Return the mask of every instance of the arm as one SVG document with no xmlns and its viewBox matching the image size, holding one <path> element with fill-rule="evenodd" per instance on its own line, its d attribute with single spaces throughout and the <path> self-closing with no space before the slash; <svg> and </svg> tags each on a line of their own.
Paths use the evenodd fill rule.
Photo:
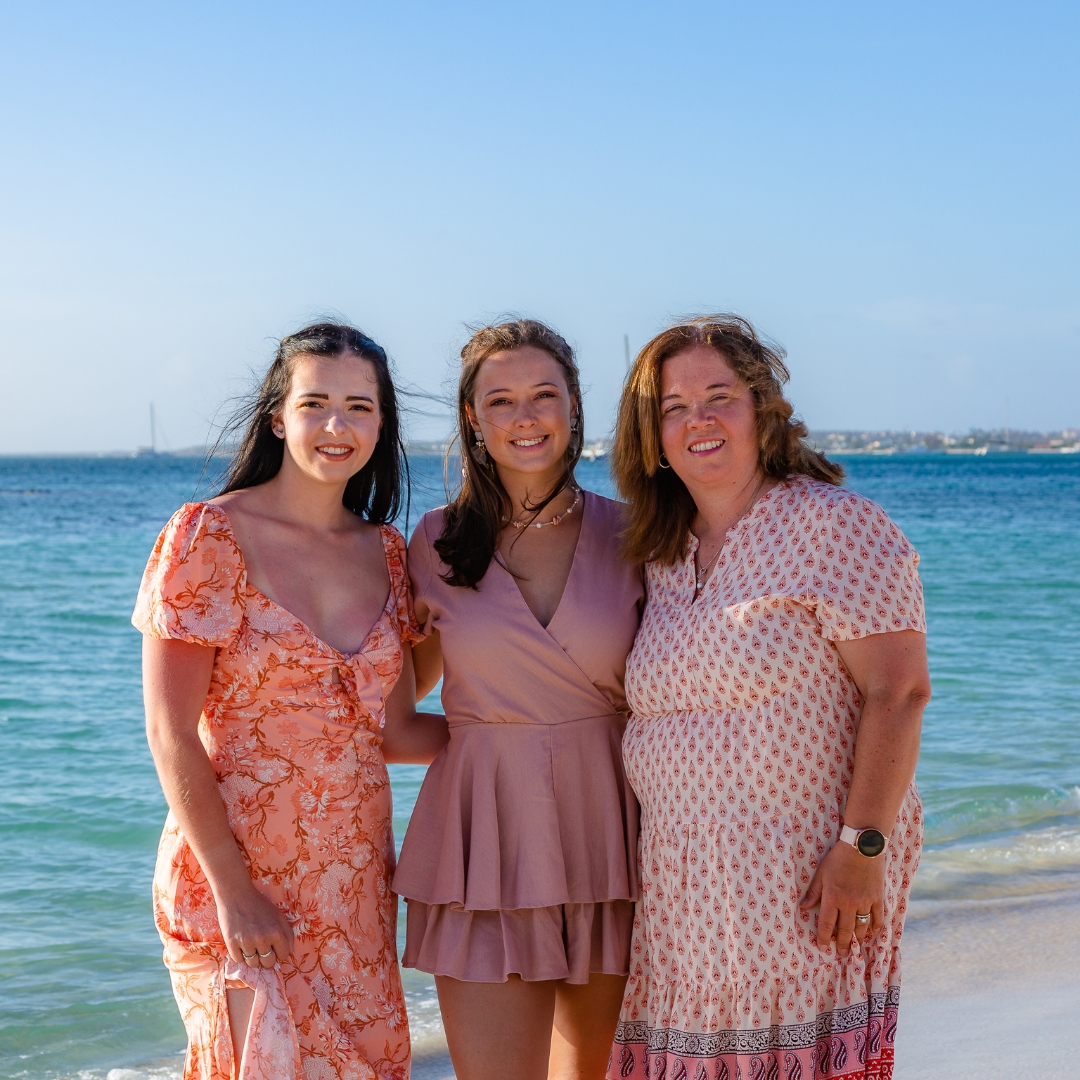
<svg viewBox="0 0 1080 1080">
<path fill-rule="evenodd" d="M 876 828 L 889 837 L 913 777 L 918 757 L 922 715 L 931 693 L 924 633 L 906 630 L 835 643 L 842 659 L 864 701 L 856 743 L 854 771 L 845 810 L 845 823 L 857 828 Z M 807 910 L 820 902 L 817 935 L 818 949 L 827 952 L 835 935 L 839 956 L 848 954 L 853 936 L 862 941 L 868 932 L 876 935 L 884 925 L 885 854 L 870 860 L 848 844 L 838 842 L 822 861 L 800 906 Z M 871 913 L 870 923 L 857 924 L 855 913 Z"/>
<path fill-rule="evenodd" d="M 439 631 L 434 628 L 427 637 L 413 646 L 413 660 L 415 675 L 416 701 L 420 701 L 435 688 L 443 672 L 443 664 Z M 417 619 L 422 627 L 426 624 L 429 617 L 429 610 L 423 602 L 418 600 L 415 607 Z"/>
<path fill-rule="evenodd" d="M 292 930 L 283 912 L 254 886 L 228 821 L 214 772 L 198 734 L 198 725 L 210 683 L 216 649 L 183 641 L 143 637 L 143 681 L 147 737 L 166 800 L 212 890 L 225 946 L 235 962 L 270 968 L 288 956 L 292 948 Z"/>
<path fill-rule="evenodd" d="M 412 649 L 405 645 L 401 673 L 386 702 L 382 749 L 386 763 L 405 763 L 428 764 L 449 740 L 448 726 L 444 716 L 432 713 L 417 713 L 415 704 L 419 696 L 415 683 Z"/>
</svg>

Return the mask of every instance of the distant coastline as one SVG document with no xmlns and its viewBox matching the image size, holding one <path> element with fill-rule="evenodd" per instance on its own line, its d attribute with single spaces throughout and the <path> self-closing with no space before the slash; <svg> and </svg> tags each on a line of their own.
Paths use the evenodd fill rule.
<svg viewBox="0 0 1080 1080">
<path fill-rule="evenodd" d="M 810 432 L 810 442 L 818 449 L 830 456 L 917 454 L 932 453 L 977 456 L 1005 453 L 1050 454 L 1080 454 L 1080 428 L 1067 428 L 1055 431 L 991 430 L 974 429 L 966 434 L 950 434 L 938 431 L 852 430 L 815 430 Z M 210 453 L 210 447 L 190 446 L 185 448 L 160 450 L 141 447 L 132 450 L 44 453 L 2 452 L 0 458 L 115 458 L 148 457 L 201 458 Z M 451 444 L 449 440 L 417 440 L 407 443 L 406 450 L 410 455 L 418 457 L 443 457 Z M 585 460 L 601 460 L 611 452 L 612 438 L 587 439 L 582 455 Z M 229 457 L 230 447 L 219 447 L 214 456 Z"/>
</svg>

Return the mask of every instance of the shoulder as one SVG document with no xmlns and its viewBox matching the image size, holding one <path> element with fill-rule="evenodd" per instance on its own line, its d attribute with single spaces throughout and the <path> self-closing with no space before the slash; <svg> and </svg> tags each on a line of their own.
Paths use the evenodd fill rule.
<svg viewBox="0 0 1080 1080">
<path fill-rule="evenodd" d="M 228 515 L 220 506 L 208 501 L 197 501 L 184 504 L 175 512 L 163 529 L 158 539 L 157 550 L 172 557 L 183 556 L 193 547 L 204 541 L 219 541 L 235 547 L 235 540 Z"/>
<path fill-rule="evenodd" d="M 847 488 L 836 486 L 800 475 L 783 482 L 777 495 L 777 504 L 784 512 L 796 514 L 807 525 L 814 522 L 825 528 L 831 526 L 845 528 L 854 523 L 868 524 L 872 521 L 887 521 L 888 517 L 880 506 L 864 496 Z"/>
<path fill-rule="evenodd" d="M 413 531 L 410 541 L 410 547 L 422 543 L 430 547 L 441 535 L 444 527 L 446 506 L 441 506 L 426 513 L 421 517 Z"/>
</svg>

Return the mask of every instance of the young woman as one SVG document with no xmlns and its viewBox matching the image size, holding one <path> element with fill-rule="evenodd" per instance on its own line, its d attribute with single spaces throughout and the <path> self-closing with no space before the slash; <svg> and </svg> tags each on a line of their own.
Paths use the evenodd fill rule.
<svg viewBox="0 0 1080 1080">
<path fill-rule="evenodd" d="M 353 327 L 319 323 L 282 340 L 261 388 L 221 496 L 182 507 L 161 532 L 146 570 L 132 622 L 144 635 L 143 667 L 148 739 L 170 809 L 160 846 L 153 891 L 156 920 L 189 1041 L 184 1080 L 276 1080 L 315 1076 L 329 1080 L 405 1080 L 410 1066 L 408 1030 L 395 949 L 396 900 L 389 890 L 394 857 L 387 760 L 428 762 L 448 738 L 443 718 L 416 714 L 410 643 L 419 637 L 409 598 L 403 539 L 389 522 L 397 511 L 403 461 L 394 388 L 384 350 Z"/>
<path fill-rule="evenodd" d="M 451 740 L 427 773 L 405 840 L 393 888 L 409 900 L 405 964 L 434 974 L 451 1055 L 458 1080 L 602 1078 L 626 980 L 636 884 L 636 806 L 622 772 L 620 745 L 624 719 L 623 671 L 643 606 L 642 571 L 619 555 L 620 506 L 577 486 L 573 473 L 584 440 L 578 370 L 571 349 L 559 335 L 536 321 L 516 321 L 480 330 L 463 349 L 458 411 L 465 480 L 451 505 L 424 515 L 410 543 L 410 562 L 419 619 L 429 637 L 415 648 L 419 694 L 444 677 L 442 694 Z"/>
<path fill-rule="evenodd" d="M 879 1078 L 892 1076 L 900 977 L 900 939 L 922 835 L 922 812 L 913 781 L 923 709 L 930 695 L 918 555 L 880 506 L 839 486 L 843 471 L 804 443 L 807 432 L 782 392 L 788 374 L 780 353 L 761 341 L 750 324 L 735 316 L 711 316 L 671 327 L 645 345 L 629 375 L 620 408 L 612 472 L 629 505 L 626 541 L 630 554 L 647 559 L 648 603 L 627 667 L 627 693 L 633 712 L 624 743 L 624 760 L 642 812 L 642 895 L 634 930 L 633 965 L 609 1072 L 612 1080 L 676 1078 Z"/>
</svg>

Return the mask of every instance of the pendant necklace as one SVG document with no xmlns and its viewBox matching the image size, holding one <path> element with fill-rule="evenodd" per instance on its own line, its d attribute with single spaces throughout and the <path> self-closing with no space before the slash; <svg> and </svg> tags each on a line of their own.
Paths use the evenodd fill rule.
<svg viewBox="0 0 1080 1080">
<path fill-rule="evenodd" d="M 754 504 L 767 478 L 764 474 L 761 480 L 755 489 L 747 503 L 731 526 L 725 531 L 724 538 L 716 552 L 706 565 L 702 566 L 696 574 L 694 599 L 696 600 L 703 590 L 711 572 L 724 548 L 727 534 L 734 525 L 739 523 Z"/>
</svg>

